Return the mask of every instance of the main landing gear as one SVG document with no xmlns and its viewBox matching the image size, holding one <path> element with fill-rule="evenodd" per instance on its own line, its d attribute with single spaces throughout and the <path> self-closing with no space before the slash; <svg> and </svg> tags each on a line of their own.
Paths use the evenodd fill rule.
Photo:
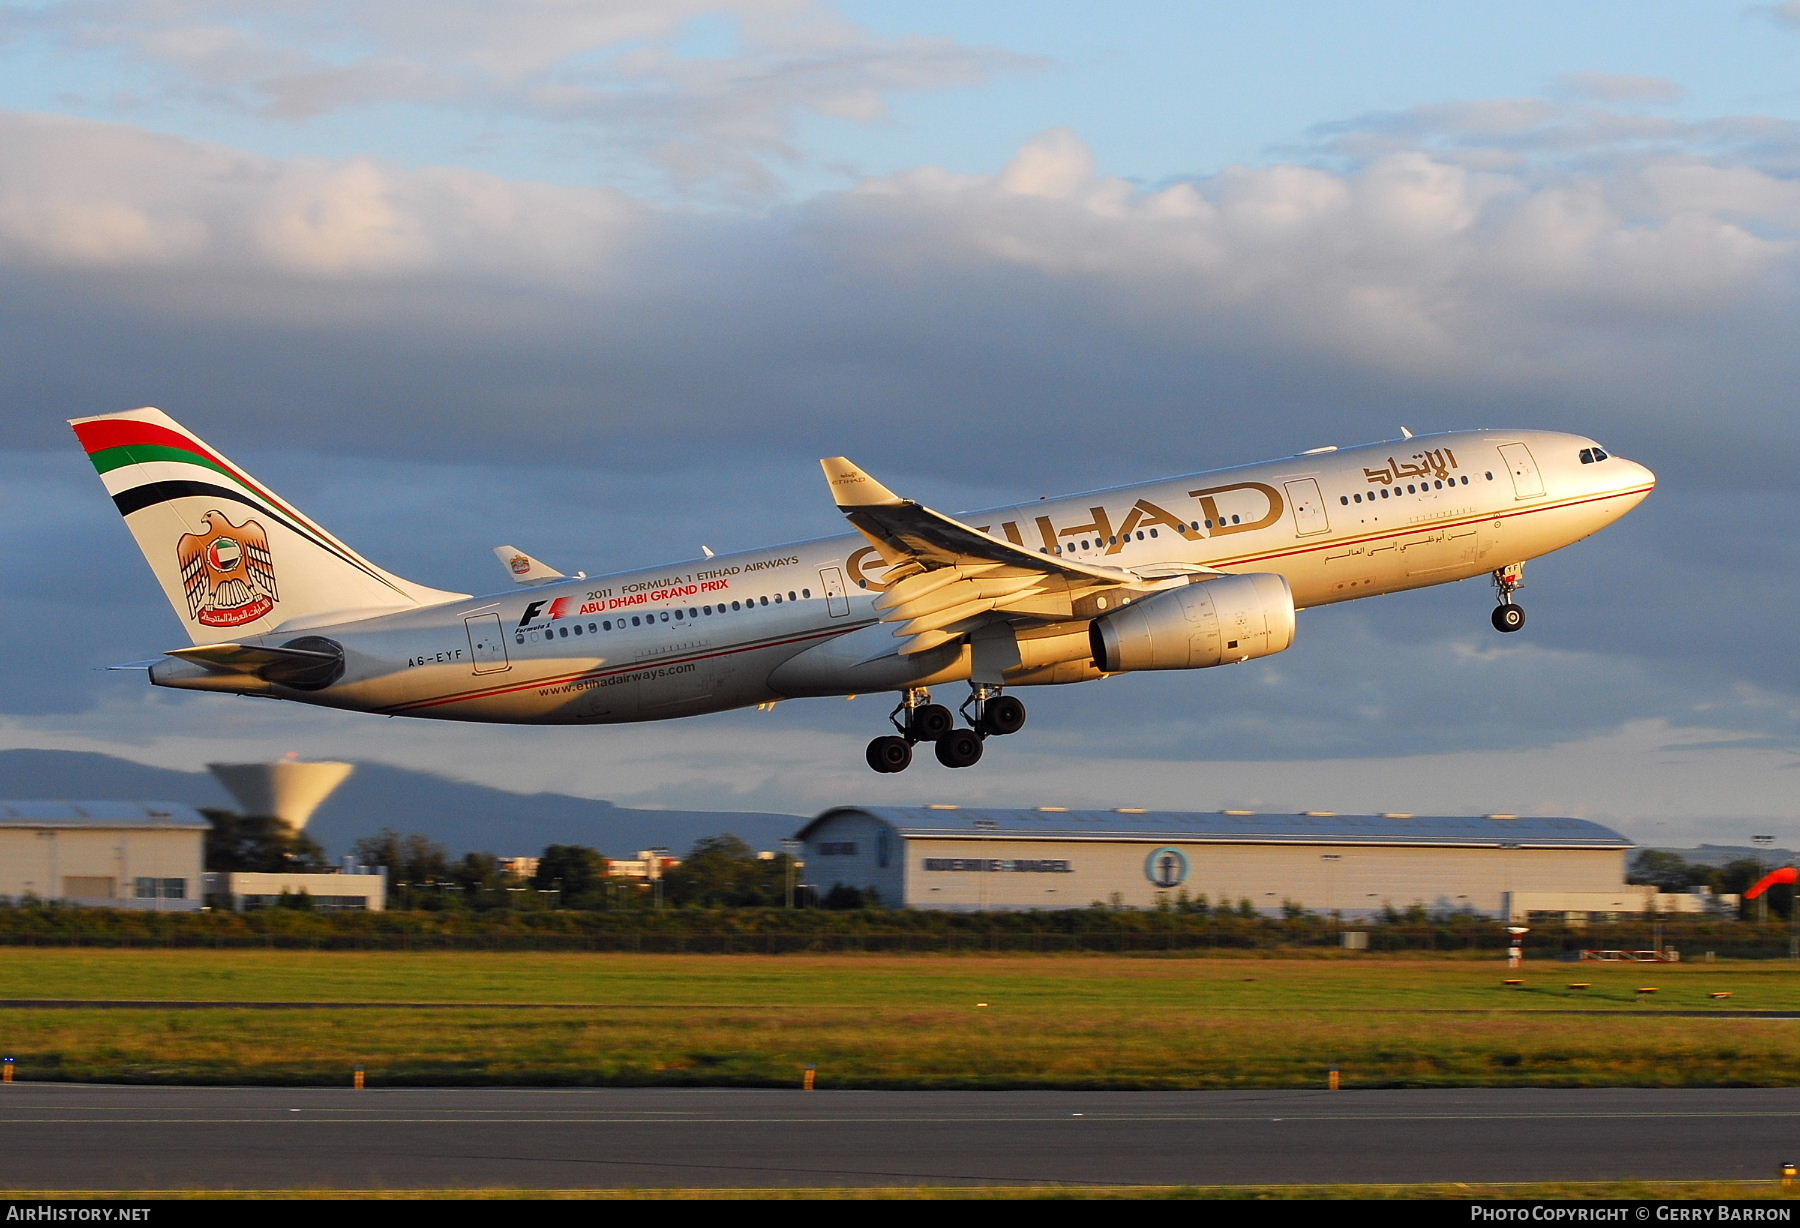
<svg viewBox="0 0 1800 1228">
<path fill-rule="evenodd" d="M 1513 601 L 1513 593 L 1523 585 L 1524 563 L 1520 562 L 1497 569 L 1492 573 L 1492 581 L 1497 591 L 1497 605 L 1491 616 L 1491 622 L 1495 629 L 1503 633 L 1516 632 L 1524 626 L 1526 618 L 1524 608 Z"/>
<path fill-rule="evenodd" d="M 866 758 L 870 767 L 877 772 L 894 773 L 905 770 L 912 762 L 914 744 L 931 742 L 937 759 L 946 767 L 959 768 L 971 766 L 981 758 L 984 740 L 990 736 L 1002 736 L 1017 732 L 1026 723 L 1026 706 L 1014 697 L 1001 694 L 999 687 L 975 685 L 960 710 L 969 723 L 967 728 L 957 728 L 955 715 L 945 706 L 931 702 L 928 689 L 910 688 L 889 716 L 898 733 L 875 738 L 867 745 Z"/>
</svg>

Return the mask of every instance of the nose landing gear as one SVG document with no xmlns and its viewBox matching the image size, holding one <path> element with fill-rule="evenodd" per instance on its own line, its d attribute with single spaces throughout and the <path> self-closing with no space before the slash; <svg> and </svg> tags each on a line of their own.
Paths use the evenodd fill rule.
<svg viewBox="0 0 1800 1228">
<path fill-rule="evenodd" d="M 1497 591 L 1498 604 L 1491 615 L 1491 622 L 1495 629 L 1503 633 L 1516 632 L 1525 625 L 1525 610 L 1513 601 L 1513 593 L 1523 586 L 1524 563 L 1520 562 L 1499 568 L 1492 573 L 1492 581 Z"/>
<path fill-rule="evenodd" d="M 920 742 L 931 742 L 938 761 L 948 768 L 970 767 L 981 758 L 984 740 L 990 736 L 1002 736 L 1017 732 L 1026 722 L 1026 706 L 1014 697 L 1002 695 L 998 686 L 974 685 L 960 710 L 969 723 L 968 728 L 956 728 L 955 717 L 946 706 L 930 702 L 930 692 L 922 687 L 907 690 L 889 718 L 898 733 L 877 737 L 868 744 L 865 757 L 870 767 L 877 772 L 894 773 L 905 770 L 912 763 L 914 746 Z"/>
</svg>

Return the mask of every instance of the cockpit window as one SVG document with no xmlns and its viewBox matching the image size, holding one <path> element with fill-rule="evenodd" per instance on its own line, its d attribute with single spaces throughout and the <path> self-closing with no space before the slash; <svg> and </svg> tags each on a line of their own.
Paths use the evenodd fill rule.
<svg viewBox="0 0 1800 1228">
<path fill-rule="evenodd" d="M 1595 447 L 1580 450 L 1579 456 L 1581 463 L 1586 464 L 1596 463 L 1608 459 L 1608 454 L 1603 448 Z"/>
</svg>

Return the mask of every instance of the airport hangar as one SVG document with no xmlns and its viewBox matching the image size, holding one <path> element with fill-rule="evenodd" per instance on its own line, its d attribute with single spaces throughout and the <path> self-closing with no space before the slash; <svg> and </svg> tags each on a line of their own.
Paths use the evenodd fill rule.
<svg viewBox="0 0 1800 1228">
<path fill-rule="evenodd" d="M 16 900 L 30 898 L 78 905 L 165 911 L 192 911 L 202 908 L 201 875 L 203 841 L 212 824 L 194 807 L 175 803 L 102 801 L 0 801 L 0 897 Z"/>
<path fill-rule="evenodd" d="M 1521 920 L 1533 914 L 1592 915 L 1697 910 L 1701 901 L 1624 883 L 1626 855 L 1636 846 L 1616 832 L 1587 820 L 1497 814 L 1465 817 L 1319 812 L 1280 814 L 1240 811 L 1183 813 L 1143 810 L 987 809 L 942 805 L 917 808 L 844 806 L 827 810 L 799 831 L 810 884 L 822 892 L 838 884 L 875 892 L 882 906 L 965 911 L 1079 908 L 1097 904 L 1144 908 L 1203 896 L 1216 908 L 1248 900 L 1260 913 L 1278 915 L 1291 903 L 1320 914 L 1369 917 L 1419 904 L 1434 912 L 1469 912 Z"/>
<path fill-rule="evenodd" d="M 221 896 L 231 896 L 231 906 L 239 911 L 276 905 L 284 894 L 306 894 L 317 909 L 382 909 L 385 901 L 386 876 L 359 866 L 328 873 L 208 873 L 203 871 L 204 841 L 213 825 L 197 807 L 171 802 L 0 800 L 0 901 L 33 899 L 77 906 L 177 912 L 199 911 Z"/>
</svg>

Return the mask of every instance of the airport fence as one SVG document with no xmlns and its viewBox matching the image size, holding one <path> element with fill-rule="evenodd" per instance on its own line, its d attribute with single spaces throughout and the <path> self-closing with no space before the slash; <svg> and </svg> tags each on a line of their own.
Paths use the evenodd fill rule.
<svg viewBox="0 0 1800 1228">
<path fill-rule="evenodd" d="M 343 950 L 552 951 L 661 955 L 910 954 L 1024 954 L 1107 953 L 1125 956 L 1170 956 L 1244 953 L 1355 957 L 1370 954 L 1434 953 L 1500 957 L 1511 939 L 1492 919 L 1468 916 L 1355 924 L 1314 916 L 1278 918 L 1093 909 L 1016 913 L 950 913 L 886 910 L 681 909 L 658 912 L 550 912 L 529 914 L 450 912 L 313 913 L 275 909 L 257 912 L 145 913 L 33 904 L 0 907 L 0 946 Z M 1528 958 L 1576 957 L 1581 950 L 1672 950 L 1682 958 L 1779 958 L 1793 955 L 1793 932 L 1786 923 L 1713 919 L 1672 922 L 1635 919 L 1599 923 L 1535 926 L 1526 943 Z"/>
</svg>

